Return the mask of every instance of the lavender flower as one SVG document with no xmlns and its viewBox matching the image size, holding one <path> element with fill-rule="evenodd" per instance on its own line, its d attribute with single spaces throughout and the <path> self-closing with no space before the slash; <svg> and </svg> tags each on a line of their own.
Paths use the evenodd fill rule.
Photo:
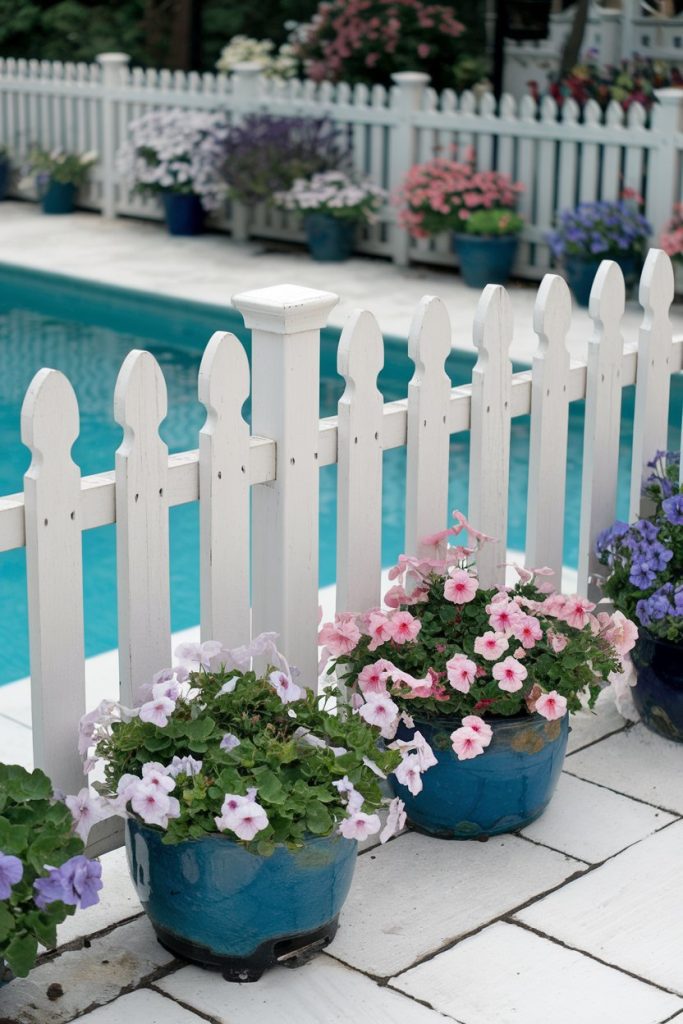
<svg viewBox="0 0 683 1024">
<path fill-rule="evenodd" d="M 12 886 L 18 883 L 23 878 L 23 866 L 21 860 L 15 856 L 7 855 L 0 851 L 0 900 L 5 900 L 10 897 Z"/>
<path fill-rule="evenodd" d="M 554 256 L 559 259 L 573 255 L 592 257 L 612 253 L 642 253 L 652 230 L 651 226 L 632 203 L 626 202 L 597 201 L 581 203 L 573 209 L 563 211 L 559 216 L 556 230 L 547 237 Z"/>
<path fill-rule="evenodd" d="M 60 868 L 48 867 L 49 873 L 47 877 L 37 879 L 34 883 L 36 905 L 41 909 L 58 900 L 68 905 L 75 906 L 85 909 L 99 902 L 98 891 L 102 888 L 101 873 L 101 866 L 98 862 L 90 860 L 81 854 L 69 859 Z"/>
<path fill-rule="evenodd" d="M 662 502 L 662 508 L 667 519 L 671 523 L 675 525 L 683 525 L 683 492 L 668 498 Z"/>
</svg>

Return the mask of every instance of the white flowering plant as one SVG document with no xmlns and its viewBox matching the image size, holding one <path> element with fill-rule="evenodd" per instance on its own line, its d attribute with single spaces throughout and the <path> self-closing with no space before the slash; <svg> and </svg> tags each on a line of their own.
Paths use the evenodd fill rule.
<svg viewBox="0 0 683 1024">
<path fill-rule="evenodd" d="M 128 815 L 164 833 L 163 842 L 172 844 L 220 833 L 261 855 L 269 855 L 279 843 L 294 849 L 301 846 L 307 836 L 326 836 L 336 832 L 351 840 L 361 840 L 379 831 L 384 842 L 403 825 L 402 804 L 394 800 L 384 829 L 377 812 L 384 800 L 379 783 L 401 761 L 397 751 L 378 749 L 376 732 L 340 700 L 340 692 L 332 686 L 319 695 L 300 686 L 274 643 L 275 634 L 263 634 L 249 645 L 228 652 L 218 642 L 184 643 L 176 650 L 177 666 L 158 673 L 134 710 L 107 701 L 82 719 L 80 748 L 88 769 L 103 760 L 105 781 L 96 787 L 117 813 Z M 252 657 L 262 657 L 270 666 L 262 673 L 250 669 Z"/>
<path fill-rule="evenodd" d="M 276 193 L 273 199 L 276 205 L 286 210 L 299 212 L 305 214 L 322 213 L 339 219 L 372 223 L 376 221 L 378 211 L 387 199 L 387 192 L 368 179 L 357 181 L 342 171 L 332 170 L 314 174 L 307 178 L 297 178 L 289 190 Z"/>
<path fill-rule="evenodd" d="M 46 150 L 39 146 L 32 146 L 27 158 L 26 174 L 37 178 L 39 188 L 47 186 L 49 180 L 62 184 L 71 184 L 77 187 L 82 186 L 86 182 L 90 168 L 98 161 L 97 152 L 89 151 L 81 154 L 75 153 L 69 153 L 61 149 Z"/>
<path fill-rule="evenodd" d="M 227 153 L 226 144 L 229 128 L 224 114 L 172 109 L 153 111 L 130 123 L 129 130 L 130 136 L 117 155 L 117 169 L 122 178 L 137 192 L 143 195 L 156 195 L 166 192 L 197 196 L 206 211 L 216 210 L 224 202 L 227 191 L 223 171 Z"/>
<path fill-rule="evenodd" d="M 218 71 L 229 74 L 234 71 L 236 65 L 243 63 L 254 63 L 259 65 L 264 76 L 275 79 L 287 79 L 296 75 L 299 64 L 292 44 L 286 43 L 276 50 L 275 43 L 269 39 L 259 40 L 240 34 L 232 37 L 222 51 L 215 65 Z"/>
</svg>

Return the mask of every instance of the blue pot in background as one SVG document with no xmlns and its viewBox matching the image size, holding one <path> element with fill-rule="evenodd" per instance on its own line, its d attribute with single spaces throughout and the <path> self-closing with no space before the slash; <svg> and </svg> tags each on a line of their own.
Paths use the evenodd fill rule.
<svg viewBox="0 0 683 1024">
<path fill-rule="evenodd" d="M 460 261 L 460 273 L 465 283 L 471 287 L 481 289 L 490 283 L 505 284 L 509 279 L 518 246 L 518 235 L 482 236 L 464 233 L 453 233 L 453 248 Z"/>
<path fill-rule="evenodd" d="M 0 202 L 6 197 L 9 188 L 11 165 L 7 158 L 0 156 Z"/>
<path fill-rule="evenodd" d="M 415 725 L 431 746 L 438 763 L 422 774 L 423 790 L 415 797 L 390 774 L 389 779 L 393 792 L 405 802 L 409 823 L 418 830 L 440 838 L 465 839 L 518 831 L 540 816 L 550 800 L 560 775 L 568 741 L 568 717 L 549 722 L 538 715 L 525 715 L 492 721 L 493 738 L 483 754 L 471 759 L 459 761 L 451 746 L 450 734 L 461 725 L 460 719 L 415 720 Z M 402 739 L 409 739 L 415 731 L 402 725 L 396 735 Z"/>
<path fill-rule="evenodd" d="M 74 211 L 77 190 L 74 184 L 57 182 L 50 178 L 41 198 L 42 209 L 45 214 L 56 215 L 68 214 Z"/>
<path fill-rule="evenodd" d="M 651 730 L 673 741 L 683 742 L 683 644 L 676 644 L 653 637 L 649 632 L 641 627 L 638 640 L 631 654 L 637 674 L 637 684 L 632 690 L 634 703 L 645 725 Z"/>
<path fill-rule="evenodd" d="M 163 192 L 162 199 L 167 226 L 170 234 L 178 236 L 191 236 L 203 233 L 205 212 L 198 195 L 167 192 Z"/>
<path fill-rule="evenodd" d="M 622 268 L 627 293 L 638 281 L 641 264 L 640 257 L 632 253 L 607 253 L 600 257 L 591 260 L 580 256 L 564 256 L 564 268 L 567 281 L 578 304 L 583 307 L 588 307 L 592 287 L 595 276 L 603 259 L 612 259 Z"/>
<path fill-rule="evenodd" d="M 304 224 L 310 255 L 315 261 L 336 262 L 347 260 L 351 255 L 353 250 L 356 226 L 356 222 L 345 219 L 341 219 L 324 213 L 310 213 L 305 216 Z"/>
<path fill-rule="evenodd" d="M 338 835 L 307 838 L 302 849 L 293 851 L 279 845 L 269 858 L 254 854 L 226 836 L 214 835 L 174 845 L 162 844 L 162 833 L 129 818 L 126 823 L 126 846 L 130 871 L 138 895 L 162 945 L 176 955 L 201 965 L 220 969 L 227 981 L 254 981 L 271 965 L 299 966 L 329 943 L 337 930 L 338 915 L 348 893 L 356 861 L 357 844 Z"/>
</svg>

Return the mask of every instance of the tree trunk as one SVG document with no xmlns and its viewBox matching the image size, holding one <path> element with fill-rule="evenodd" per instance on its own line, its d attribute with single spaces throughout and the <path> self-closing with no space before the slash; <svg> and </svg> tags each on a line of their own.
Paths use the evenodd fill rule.
<svg viewBox="0 0 683 1024">
<path fill-rule="evenodd" d="M 578 0 L 571 29 L 564 46 L 560 67 L 560 77 L 565 77 L 579 61 L 589 14 L 590 0 Z"/>
</svg>

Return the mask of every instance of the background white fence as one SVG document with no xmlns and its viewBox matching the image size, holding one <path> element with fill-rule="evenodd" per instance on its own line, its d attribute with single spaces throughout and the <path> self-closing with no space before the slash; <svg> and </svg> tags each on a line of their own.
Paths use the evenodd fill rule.
<svg viewBox="0 0 683 1024">
<path fill-rule="evenodd" d="M 412 164 L 458 149 L 461 156 L 472 146 L 480 169 L 497 168 L 526 184 L 519 207 L 527 222 L 515 270 L 521 276 L 539 279 L 551 264 L 546 238 L 557 211 L 584 200 L 615 199 L 626 186 L 645 196 L 645 210 L 657 237 L 682 193 L 683 90 L 661 90 L 649 120 L 640 105 L 631 106 L 627 116 L 615 102 L 604 114 L 593 101 L 582 111 L 570 100 L 559 110 L 550 97 L 539 106 L 529 95 L 518 102 L 504 95 L 498 108 L 491 94 L 435 92 L 422 72 L 397 73 L 393 89 L 291 80 L 281 84 L 263 79 L 255 65 L 242 65 L 230 79 L 223 75 L 130 69 L 125 54 L 103 54 L 94 65 L 0 59 L 0 142 L 10 146 L 20 162 L 33 142 L 74 151 L 96 150 L 101 156 L 81 203 L 108 216 L 130 215 L 160 219 L 160 204 L 132 195 L 115 170 L 115 154 L 126 137 L 129 123 L 152 108 L 224 109 L 232 120 L 259 111 L 285 116 L 330 117 L 349 133 L 356 169 L 393 193 Z M 359 251 L 388 257 L 403 265 L 410 260 L 442 264 L 455 263 L 446 234 L 429 241 L 411 240 L 396 222 L 396 208 L 387 203 L 377 224 L 366 229 L 358 243 Z M 234 235 L 289 240 L 303 239 L 299 218 L 264 206 L 248 212 L 233 203 L 216 225 L 232 230 Z"/>
<path fill-rule="evenodd" d="M 358 610 L 380 604 L 382 451 L 407 446 L 405 551 L 417 552 L 423 536 L 440 531 L 448 522 L 449 435 L 470 430 L 469 514 L 475 525 L 499 540 L 479 559 L 480 576 L 487 586 L 503 581 L 508 511 L 508 470 L 512 418 L 532 414 L 526 548 L 529 562 L 561 570 L 569 405 L 586 400 L 579 569 L 579 590 L 595 596 L 593 543 L 598 532 L 614 520 L 622 388 L 636 383 L 631 512 L 638 512 L 643 465 L 656 449 L 667 447 L 670 375 L 682 369 L 683 343 L 674 341 L 668 314 L 673 295 L 672 265 L 664 253 L 653 249 L 646 262 L 639 292 L 644 313 L 637 346 L 623 345 L 620 324 L 624 308 L 624 279 L 616 263 L 604 261 L 594 283 L 590 311 L 594 326 L 587 365 L 570 365 L 565 341 L 572 306 L 565 280 L 548 274 L 539 288 L 533 323 L 540 343 L 530 371 L 513 374 L 508 352 L 513 328 L 506 289 L 491 285 L 483 291 L 473 327 L 478 356 L 470 385 L 451 388 L 443 366 L 452 344 L 447 310 L 438 298 L 424 297 L 415 314 L 408 343 L 415 370 L 406 399 L 384 403 L 376 382 L 384 360 L 382 336 L 369 311 L 351 317 L 339 342 L 338 367 L 347 384 L 335 417 L 318 420 L 320 330 L 338 296 L 295 286 L 281 286 L 240 294 L 233 300 L 252 332 L 252 431 L 241 417 L 250 389 L 250 372 L 244 348 L 232 334 L 216 333 L 209 342 L 199 370 L 199 396 L 208 413 L 195 450 L 169 456 L 158 430 L 167 408 L 164 375 L 151 353 L 133 350 L 123 363 L 115 389 L 114 414 L 124 433 L 113 471 L 82 479 L 70 453 L 80 429 L 77 401 L 69 381 L 58 371 L 43 368 L 31 383 L 22 408 L 22 439 L 33 454 L 23 493 L 0 498 L 0 551 L 26 547 L 35 760 L 65 792 L 79 789 L 83 778 L 75 743 L 77 723 L 85 704 L 81 532 L 115 521 L 117 538 L 119 665 L 122 701 L 130 706 L 139 687 L 170 662 L 168 507 L 200 501 L 201 636 L 235 646 L 263 629 L 278 631 L 282 648 L 309 686 L 317 677 L 318 533 L 319 467 L 338 465 L 337 609 Z M 119 841 L 115 825 L 105 823 L 97 840 L 100 849 Z M 249 550 L 252 554 L 250 624 Z"/>
</svg>

